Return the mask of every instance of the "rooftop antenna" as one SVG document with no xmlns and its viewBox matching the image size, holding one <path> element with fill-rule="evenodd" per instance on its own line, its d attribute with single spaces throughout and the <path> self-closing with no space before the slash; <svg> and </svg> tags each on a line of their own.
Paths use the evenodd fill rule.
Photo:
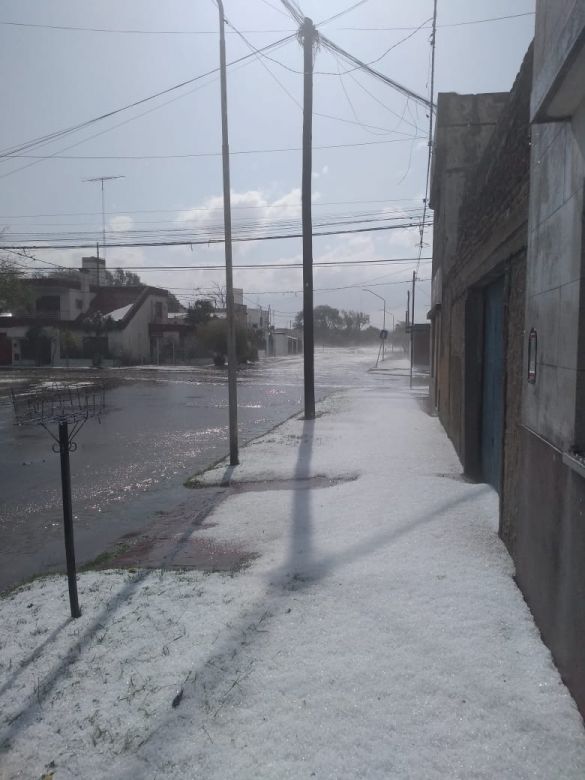
<svg viewBox="0 0 585 780">
<path fill-rule="evenodd" d="M 103 256 L 104 262 L 106 257 L 106 238 L 105 215 L 105 201 L 104 182 L 117 179 L 126 178 L 122 175 L 112 175 L 108 176 L 104 176 L 85 179 L 82 181 L 91 183 L 100 182 L 101 186 L 101 198 L 102 220 L 102 242 Z M 98 247 L 98 258 L 99 256 L 99 245 Z"/>
</svg>

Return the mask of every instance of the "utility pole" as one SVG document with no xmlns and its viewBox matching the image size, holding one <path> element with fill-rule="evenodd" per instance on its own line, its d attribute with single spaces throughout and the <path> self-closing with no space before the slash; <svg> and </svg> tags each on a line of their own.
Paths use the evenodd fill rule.
<svg viewBox="0 0 585 780">
<path fill-rule="evenodd" d="M 223 201 L 224 213 L 226 284 L 227 347 L 228 357 L 228 388 L 230 465 L 235 466 L 239 464 L 237 415 L 237 363 L 234 308 L 232 249 L 230 172 L 227 106 L 227 89 L 225 35 L 225 21 L 223 0 L 217 0 L 219 15 L 220 41 L 221 120 L 222 124 Z"/>
<path fill-rule="evenodd" d="M 303 276 L 303 335 L 304 357 L 304 387 L 305 419 L 311 420 L 315 418 L 314 361 L 313 264 L 312 241 L 312 210 L 311 206 L 312 188 L 312 123 L 313 101 L 313 52 L 316 33 L 312 20 L 306 16 L 301 29 L 304 52 L 304 95 L 303 118 L 302 187 Z"/>
<path fill-rule="evenodd" d="M 411 329 L 410 336 L 411 334 L 410 347 L 410 388 L 412 388 L 413 380 L 414 347 L 414 336 L 415 314 L 415 295 L 416 275 L 416 271 L 413 271 L 412 282 L 412 306 Z"/>
<path fill-rule="evenodd" d="M 122 175 L 113 175 L 111 176 L 104 176 L 91 178 L 82 180 L 85 182 L 92 182 L 90 183 L 100 182 L 101 186 L 101 199 L 102 221 L 102 241 L 103 259 L 106 260 L 106 233 L 105 210 L 105 197 L 104 182 L 124 178 L 126 178 Z M 99 285 L 99 263 L 97 272 L 98 276 L 98 287 Z M 99 250 L 98 252 L 98 258 L 99 256 Z"/>
</svg>

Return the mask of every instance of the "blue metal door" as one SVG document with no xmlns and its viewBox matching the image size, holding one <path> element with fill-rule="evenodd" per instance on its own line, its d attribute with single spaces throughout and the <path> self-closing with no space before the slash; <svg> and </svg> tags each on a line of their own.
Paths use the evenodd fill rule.
<svg viewBox="0 0 585 780">
<path fill-rule="evenodd" d="M 504 335 L 503 331 L 504 309 L 504 278 L 502 277 L 484 289 L 484 317 L 482 403 L 482 433 L 481 440 L 482 472 L 484 481 L 492 485 L 496 490 L 500 490 L 503 442 L 504 396 Z"/>
</svg>

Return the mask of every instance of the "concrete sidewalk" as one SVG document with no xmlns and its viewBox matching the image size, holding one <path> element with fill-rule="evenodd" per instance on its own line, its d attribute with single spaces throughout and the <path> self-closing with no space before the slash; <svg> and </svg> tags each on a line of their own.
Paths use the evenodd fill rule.
<svg viewBox="0 0 585 780">
<path fill-rule="evenodd" d="M 64 578 L 40 580 L 0 602 L 2 624 L 0 698 L 0 775 L 8 777 L 35 777 L 48 767 L 58 778 L 466 778 L 583 778 L 585 774 L 585 731 L 576 707 L 561 681 L 514 581 L 512 563 L 497 536 L 498 497 L 488 486 L 465 483 L 456 456 L 437 420 L 426 415 L 401 378 L 389 378 L 376 387 L 334 396 L 320 406 L 316 422 L 294 418 L 244 449 L 236 470 L 222 464 L 196 478 L 201 486 L 233 485 L 230 494 L 192 533 L 198 543 L 239 549 L 250 563 L 239 572 L 205 573 L 196 570 L 90 572 L 80 577 L 81 620 L 68 623 Z"/>
</svg>

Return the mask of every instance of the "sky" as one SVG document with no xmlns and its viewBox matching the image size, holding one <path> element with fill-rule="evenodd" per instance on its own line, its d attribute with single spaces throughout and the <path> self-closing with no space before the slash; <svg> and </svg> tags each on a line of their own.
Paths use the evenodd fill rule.
<svg viewBox="0 0 585 780">
<path fill-rule="evenodd" d="M 219 76 L 214 73 L 173 92 L 28 152 L 48 159 L 3 157 L 0 161 L 0 225 L 5 243 L 11 235 L 80 233 L 101 238 L 100 185 L 85 180 L 101 176 L 121 176 L 104 185 L 108 235 L 125 241 L 136 230 L 158 239 L 186 231 L 223 235 Z M 213 0 L 103 0 L 98 4 L 82 0 L 4 0 L 0 12 L 0 62 L 5 76 L 0 85 L 3 115 L 0 137 L 1 150 L 93 118 L 215 69 L 218 63 L 217 11 Z M 350 229 L 415 222 L 422 212 L 427 165 L 428 113 L 423 106 L 320 47 L 315 58 L 313 153 L 313 231 L 339 231 L 341 221 Z M 228 68 L 228 99 L 234 236 L 281 233 L 300 223 L 302 112 L 302 49 L 294 37 L 277 48 Z M 435 93 L 509 91 L 533 36 L 535 0 L 438 0 Z M 314 261 L 344 264 L 314 268 L 315 303 L 368 312 L 374 325 L 382 326 L 383 301 L 363 289 L 367 286 L 387 303 L 387 324 L 404 319 L 407 290 L 418 260 L 420 236 L 417 227 L 314 237 Z M 367 0 L 318 29 L 332 41 L 378 70 L 422 97 L 430 95 L 430 24 L 434 0 Z M 302 262 L 301 238 L 234 242 L 234 285 L 243 288 L 246 305 L 271 307 L 274 325 L 287 327 L 302 307 L 302 270 L 286 264 Z M 107 267 L 137 268 L 143 282 L 167 288 L 186 305 L 225 280 L 223 243 L 209 245 L 111 248 L 106 250 Z M 295 24 L 279 0 L 223 0 L 228 25 L 227 62 L 277 41 L 295 32 Z M 430 305 L 430 262 L 432 231 L 430 214 L 418 273 L 416 319 L 423 322 Z M 301 0 L 302 11 L 317 24 L 355 5 L 356 0 Z M 90 250 L 35 250 L 36 261 L 19 261 L 32 269 L 50 262 L 76 267 Z M 242 264 L 274 266 L 270 268 L 239 268 Z M 460 24 L 506 16 L 515 18 Z M 407 262 L 371 263 L 389 259 Z"/>
</svg>

